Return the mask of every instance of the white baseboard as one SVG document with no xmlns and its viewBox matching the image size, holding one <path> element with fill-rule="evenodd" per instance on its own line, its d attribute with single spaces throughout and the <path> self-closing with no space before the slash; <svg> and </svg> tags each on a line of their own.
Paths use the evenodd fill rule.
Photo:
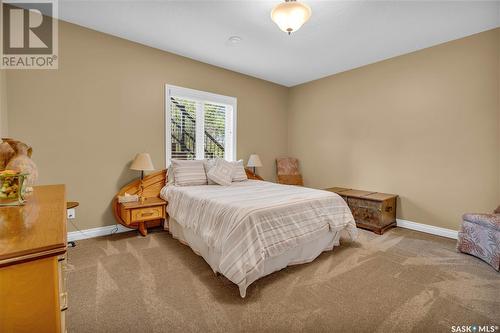
<svg viewBox="0 0 500 333">
<path fill-rule="evenodd" d="M 418 223 L 406 220 L 401 219 L 397 219 L 397 226 L 400 227 L 418 231 L 431 234 L 449 238 L 456 239 L 458 238 L 458 231 L 453 230 L 434 226 Z"/>
<path fill-rule="evenodd" d="M 97 237 L 109 235 L 115 233 L 120 233 L 134 230 L 125 227 L 119 224 L 115 225 L 107 226 L 70 232 L 69 231 L 67 235 L 68 241 L 76 241 L 84 239 Z M 423 224 L 401 219 L 397 219 L 397 226 L 400 227 L 413 230 L 440 236 L 455 239 L 457 239 L 458 235 L 458 232 L 454 230 L 439 227 Z"/>
<path fill-rule="evenodd" d="M 119 224 L 94 228 L 77 231 L 67 232 L 67 241 L 76 241 L 84 239 L 102 236 L 109 235 L 115 233 L 120 233 L 134 230 L 125 227 Z"/>
</svg>

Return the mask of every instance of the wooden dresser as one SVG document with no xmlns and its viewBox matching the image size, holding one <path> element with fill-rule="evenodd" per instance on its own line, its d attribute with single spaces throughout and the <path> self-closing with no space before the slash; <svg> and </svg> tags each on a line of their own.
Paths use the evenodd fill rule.
<svg viewBox="0 0 500 333">
<path fill-rule="evenodd" d="M 24 206 L 6 207 L 0 207 L 0 332 L 8 333 L 13 332 L 65 332 L 65 311 L 67 307 L 67 296 L 65 282 L 66 248 L 67 244 L 66 221 L 66 202 L 64 185 L 36 186 L 33 193 L 27 196 L 27 202 Z"/>
<path fill-rule="evenodd" d="M 325 189 L 325 190 L 337 193 L 345 200 L 351 210 L 357 226 L 361 228 L 371 230 L 378 234 L 382 234 L 388 229 L 396 226 L 396 205 L 397 195 L 384 193 L 366 191 L 337 187 Z"/>
</svg>

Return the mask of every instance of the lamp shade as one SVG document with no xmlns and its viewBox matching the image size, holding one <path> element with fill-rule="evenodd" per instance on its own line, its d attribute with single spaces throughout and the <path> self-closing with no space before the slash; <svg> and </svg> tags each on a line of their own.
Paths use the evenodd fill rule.
<svg viewBox="0 0 500 333">
<path fill-rule="evenodd" d="M 135 170 L 146 171 L 154 170 L 154 168 L 150 155 L 147 153 L 140 153 L 138 154 L 137 154 L 131 166 L 130 167 L 131 170 Z"/>
<path fill-rule="evenodd" d="M 250 167 L 262 167 L 262 163 L 259 156 L 256 154 L 251 154 L 248 161 L 247 166 Z"/>
</svg>

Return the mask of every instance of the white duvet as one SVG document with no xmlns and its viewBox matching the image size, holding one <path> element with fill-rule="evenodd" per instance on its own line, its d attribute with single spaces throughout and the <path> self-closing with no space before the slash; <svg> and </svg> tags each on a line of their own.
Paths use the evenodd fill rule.
<svg viewBox="0 0 500 333">
<path fill-rule="evenodd" d="M 290 249 L 318 238 L 327 232 L 338 233 L 342 230 L 347 230 L 352 239 L 356 238 L 356 226 L 352 215 L 345 201 L 335 193 L 302 187 L 283 185 L 263 181 L 250 180 L 241 182 L 235 182 L 230 186 L 209 185 L 180 187 L 170 185 L 163 188 L 160 196 L 168 201 L 167 212 L 184 228 L 190 229 L 208 245 L 221 254 L 218 270 L 230 280 L 239 286 L 243 297 L 248 284 L 246 278 L 253 270 L 263 270 L 264 259 L 277 256 Z"/>
</svg>

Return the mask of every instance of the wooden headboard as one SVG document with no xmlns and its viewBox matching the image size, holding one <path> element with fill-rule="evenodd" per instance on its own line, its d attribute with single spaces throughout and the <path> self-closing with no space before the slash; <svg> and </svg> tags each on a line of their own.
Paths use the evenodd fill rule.
<svg viewBox="0 0 500 333">
<path fill-rule="evenodd" d="M 248 179 L 261 180 L 263 180 L 263 178 L 258 175 L 254 173 L 249 169 L 246 169 L 245 167 L 245 169 Z"/>
<path fill-rule="evenodd" d="M 168 178 L 168 170 L 164 169 L 150 174 L 144 177 L 143 184 L 144 184 L 143 195 L 146 198 L 155 197 L 159 197 L 161 189 L 165 186 Z M 132 225 L 127 225 L 121 218 L 119 212 L 118 196 L 123 196 L 125 192 L 132 195 L 139 193 L 140 185 L 140 179 L 137 179 L 121 188 L 119 192 L 115 196 L 112 203 L 112 207 L 115 218 L 119 223 L 125 225 L 130 228 L 137 228 Z M 254 173 L 250 169 L 245 169 L 248 179 L 262 180 L 264 179 Z"/>
</svg>

